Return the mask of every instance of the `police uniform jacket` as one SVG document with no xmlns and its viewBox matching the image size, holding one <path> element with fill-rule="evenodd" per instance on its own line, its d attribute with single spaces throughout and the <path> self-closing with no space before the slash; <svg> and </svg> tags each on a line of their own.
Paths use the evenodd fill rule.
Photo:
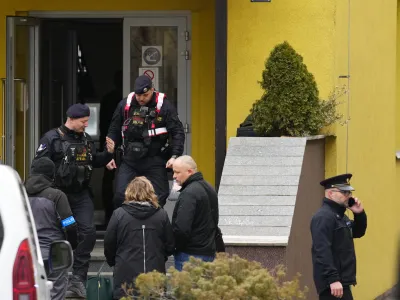
<svg viewBox="0 0 400 300">
<path fill-rule="evenodd" d="M 37 150 L 35 158 L 44 157 L 49 157 L 54 163 L 57 169 L 60 164 L 63 157 L 64 156 L 60 132 L 57 128 L 49 131 L 40 139 L 39 143 L 39 147 Z M 93 141 L 91 137 L 88 133 L 78 133 L 74 131 L 69 129 L 63 124 L 60 128 L 62 133 L 68 136 L 70 140 L 81 141 L 85 138 L 91 144 L 92 148 L 92 155 L 93 157 L 92 166 L 96 168 L 99 167 L 103 167 L 109 163 L 113 157 L 113 154 L 106 151 L 101 152 L 97 152 Z"/>
<path fill-rule="evenodd" d="M 170 144 L 170 155 L 181 156 L 184 150 L 185 135 L 182 123 L 181 122 L 178 117 L 177 111 L 173 105 L 169 100 L 164 98 L 163 104 L 157 116 L 156 123 L 157 127 L 166 127 L 166 128 L 171 139 Z M 127 102 L 127 98 L 124 98 L 118 105 L 113 115 L 113 116 L 108 133 L 108 136 L 114 141 L 116 145 L 122 145 L 122 138 L 121 129 L 125 120 L 124 111 Z M 165 146 L 165 142 L 162 141 L 159 136 L 151 137 L 151 142 L 148 156 L 154 156 L 159 155 L 162 147 Z M 140 105 L 134 96 L 128 113 L 128 117 L 131 117 L 134 110 L 140 107 Z M 153 109 L 156 107 L 156 93 L 154 92 L 151 100 L 146 106 Z"/>
<path fill-rule="evenodd" d="M 359 238 L 365 235 L 367 224 L 367 217 L 364 211 L 358 214 L 354 214 L 354 220 L 350 220 L 345 214 L 346 208 L 329 199 L 324 198 L 322 207 L 318 211 L 312 218 L 311 224 L 312 244 L 312 256 L 314 280 L 318 294 L 329 288 L 329 284 L 339 281 L 344 286 L 356 285 L 356 257 L 353 238 Z"/>
<path fill-rule="evenodd" d="M 56 183 L 57 181 L 58 171 L 62 161 L 66 156 L 64 144 L 66 142 L 71 144 L 75 143 L 83 143 L 85 140 L 90 153 L 85 153 L 85 155 L 90 155 L 91 160 L 87 159 L 87 164 L 93 167 L 103 167 L 113 159 L 113 153 L 108 153 L 107 150 L 101 152 L 97 152 L 93 141 L 89 134 L 85 133 L 78 133 L 69 129 L 64 124 L 58 128 L 48 131 L 39 141 L 40 144 L 37 150 L 35 159 L 42 157 L 48 157 L 54 162 L 56 171 Z"/>
<path fill-rule="evenodd" d="M 61 191 L 53 187 L 53 181 L 43 175 L 31 175 L 26 181 L 25 186 L 34 218 L 40 246 L 43 259 L 47 260 L 49 255 L 49 250 L 52 242 L 58 240 L 68 240 L 70 243 L 73 249 L 75 249 L 78 243 L 78 231 L 76 222 L 71 211 L 67 196 Z"/>
</svg>

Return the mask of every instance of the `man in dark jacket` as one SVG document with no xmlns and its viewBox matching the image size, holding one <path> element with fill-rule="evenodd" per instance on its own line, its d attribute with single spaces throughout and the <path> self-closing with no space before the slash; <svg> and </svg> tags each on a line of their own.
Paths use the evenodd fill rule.
<svg viewBox="0 0 400 300">
<path fill-rule="evenodd" d="M 351 197 L 354 188 L 348 183 L 353 174 L 343 174 L 325 180 L 320 183 L 325 189 L 325 196 L 322 206 L 312 218 L 311 223 L 312 247 L 312 255 L 314 280 L 320 300 L 327 300 L 340 298 L 346 300 L 352 300 L 351 286 L 356 284 L 356 258 L 353 238 L 359 238 L 365 235 L 367 224 L 367 216 L 360 201 L 356 198 Z M 352 210 L 354 217 L 354 221 L 350 220 L 345 213 L 346 209 Z"/>
<path fill-rule="evenodd" d="M 71 211 L 67 196 L 61 191 L 53 188 L 54 183 L 55 165 L 49 158 L 45 157 L 33 161 L 30 175 L 25 184 L 36 226 L 42 256 L 46 267 L 48 259 L 50 246 L 52 242 L 58 240 L 68 240 L 74 250 L 77 245 L 78 235 L 76 223 Z M 68 275 L 67 270 L 53 272 L 47 275 L 49 280 L 53 282 L 53 287 L 51 291 L 51 296 L 52 300 L 63 300 L 65 296 L 68 280 Z"/>
<path fill-rule="evenodd" d="M 204 261 L 213 261 L 215 257 L 216 251 L 215 237 L 217 231 L 219 218 L 218 197 L 213 187 L 204 180 L 202 173 L 197 171 L 197 165 L 191 156 L 181 156 L 175 160 L 173 166 L 174 178 L 181 187 L 179 196 L 173 212 L 172 223 L 176 245 L 175 260 L 175 268 L 181 272 L 184 261 L 188 261 L 191 255 Z"/>
<path fill-rule="evenodd" d="M 152 272 L 154 270 L 165 273 L 165 263 L 174 250 L 174 238 L 170 222 L 167 213 L 159 205 L 153 188 L 149 180 L 144 177 L 137 177 L 128 185 L 127 192 L 127 199 L 122 206 L 114 211 L 107 228 L 104 240 L 104 252 L 107 262 L 110 266 L 114 266 L 114 299 L 119 299 L 125 295 L 120 286 L 125 283 L 132 284 L 137 276 L 142 273 Z"/>
</svg>

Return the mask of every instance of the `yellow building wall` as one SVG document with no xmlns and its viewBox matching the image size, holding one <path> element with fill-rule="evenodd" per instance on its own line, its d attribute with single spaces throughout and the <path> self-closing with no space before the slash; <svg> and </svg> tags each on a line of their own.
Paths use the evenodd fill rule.
<svg viewBox="0 0 400 300">
<path fill-rule="evenodd" d="M 397 261 L 397 249 L 399 222 L 396 218 L 400 209 L 399 192 L 400 169 L 395 159 L 396 143 L 396 131 L 400 142 L 399 126 L 396 129 L 396 121 L 400 116 L 399 105 L 396 112 L 396 42 L 397 10 L 396 1 L 385 1 L 378 4 L 371 0 L 364 1 L 351 1 L 350 60 L 350 92 L 349 111 L 347 95 L 340 99 L 339 111 L 345 118 L 349 112 L 350 119 L 347 124 L 337 124 L 330 129 L 337 136 L 326 140 L 326 176 L 344 173 L 346 169 L 354 175 L 352 182 L 356 189 L 355 195 L 363 201 L 368 217 L 368 229 L 365 237 L 356 241 L 358 285 L 354 289 L 355 299 L 373 299 L 393 286 L 395 282 L 395 269 Z M 261 73 L 264 68 L 264 62 L 275 45 L 287 40 L 304 59 L 309 71 L 314 74 L 322 98 L 326 98 L 329 92 L 336 86 L 341 87 L 347 84 L 347 79 L 339 79 L 339 75 L 348 75 L 348 1 L 322 1 L 318 0 L 300 1 L 295 0 L 275 1 L 268 3 L 253 3 L 249 1 L 228 0 L 228 116 L 227 126 L 228 138 L 236 135 L 236 129 L 248 114 L 251 107 L 255 100 L 260 98 L 262 91 L 257 81 L 261 80 Z M 348 152 L 346 145 L 348 140 Z"/>
<path fill-rule="evenodd" d="M 236 129 L 249 113 L 250 108 L 256 99 L 260 99 L 262 91 L 258 83 L 264 68 L 264 63 L 275 45 L 287 40 L 303 58 L 308 68 L 315 76 L 321 95 L 326 96 L 333 87 L 334 50 L 333 46 L 334 24 L 333 18 L 334 10 L 333 0 L 323 6 L 319 0 L 299 1 L 294 0 L 276 1 L 269 3 L 253 3 L 249 1 L 242 1 L 228 0 L 228 94 L 227 98 L 228 106 L 227 134 L 228 138 L 236 135 Z"/>
<path fill-rule="evenodd" d="M 192 34 L 191 38 L 192 46 L 191 64 L 192 68 L 191 79 L 192 122 L 191 126 L 192 138 L 192 155 L 197 162 L 206 179 L 214 185 L 215 179 L 215 148 L 215 117 L 214 100 L 215 91 L 214 86 L 215 74 L 215 51 L 214 0 L 199 1 L 195 0 L 154 0 L 150 3 L 145 1 L 125 0 L 105 1 L 85 0 L 56 1 L 48 0 L 17 0 L 13 1 L 0 1 L 0 8 L 0 31 L 0 78 L 6 77 L 6 27 L 5 16 L 33 10 L 40 11 L 134 11 L 140 10 L 144 11 L 155 10 L 159 11 L 178 10 L 186 10 L 191 11 L 192 23 Z M 2 132 L 2 122 L 0 122 L 0 132 Z"/>
<path fill-rule="evenodd" d="M 337 1 L 336 18 L 336 63 L 335 78 L 347 72 L 348 55 L 347 40 L 350 32 L 350 99 L 349 112 L 350 118 L 347 137 L 345 126 L 338 126 L 337 135 L 337 172 L 344 172 L 346 163 L 346 142 L 348 138 L 348 170 L 354 174 L 352 182 L 356 188 L 356 194 L 364 203 L 369 217 L 366 237 L 356 241 L 356 246 L 358 261 L 358 285 L 355 289 L 355 299 L 372 299 L 393 286 L 396 280 L 398 232 L 399 224 L 397 216 L 400 206 L 398 199 L 398 185 L 395 156 L 396 146 L 396 120 L 400 115 L 396 115 L 396 44 L 397 10 L 396 1 L 384 1 L 377 7 L 375 1 L 369 0 L 364 2 L 350 1 L 350 23 L 348 17 L 349 8 L 347 1 Z"/>
</svg>

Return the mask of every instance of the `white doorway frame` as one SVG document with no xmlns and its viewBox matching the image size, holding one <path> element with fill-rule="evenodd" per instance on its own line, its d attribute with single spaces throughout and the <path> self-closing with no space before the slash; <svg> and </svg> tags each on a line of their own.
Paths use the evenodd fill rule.
<svg viewBox="0 0 400 300">
<path fill-rule="evenodd" d="M 192 30 L 191 12 L 186 10 L 179 11 L 175 10 L 176 11 L 73 11 L 75 12 L 67 11 L 29 11 L 28 16 L 46 19 L 68 19 L 89 18 L 110 19 L 114 18 L 119 19 L 138 18 L 142 19 L 147 17 L 152 18 L 164 18 L 185 17 L 187 21 L 186 29 L 191 36 Z M 191 59 L 188 59 L 186 65 L 186 72 L 187 76 L 186 81 L 186 116 L 187 122 L 191 125 L 192 120 L 191 111 L 191 73 Z M 189 155 L 191 154 L 192 139 L 191 134 L 192 133 L 191 126 L 189 126 L 189 132 L 186 136 L 185 149 L 185 153 Z M 191 38 L 186 43 L 191 57 Z M 126 88 L 126 84 L 125 71 L 124 73 L 124 85 L 123 92 Z M 125 38 L 124 36 L 123 43 L 124 43 Z M 41 118 L 39 115 L 37 119 Z"/>
</svg>

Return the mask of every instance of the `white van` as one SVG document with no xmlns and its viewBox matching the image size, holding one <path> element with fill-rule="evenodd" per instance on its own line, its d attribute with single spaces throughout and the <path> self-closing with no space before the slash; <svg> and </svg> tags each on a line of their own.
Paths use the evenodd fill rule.
<svg viewBox="0 0 400 300">
<path fill-rule="evenodd" d="M 51 300 L 50 291 L 52 287 L 52 282 L 48 281 L 45 268 L 41 254 L 34 221 L 28 199 L 25 189 L 17 172 L 9 166 L 0 165 L 0 281 L 1 285 L 0 292 L 0 300 Z M 48 267 L 51 270 L 55 270 L 68 269 L 72 264 L 73 260 L 71 247 L 69 243 L 65 241 L 55 241 L 51 246 Z"/>
</svg>

